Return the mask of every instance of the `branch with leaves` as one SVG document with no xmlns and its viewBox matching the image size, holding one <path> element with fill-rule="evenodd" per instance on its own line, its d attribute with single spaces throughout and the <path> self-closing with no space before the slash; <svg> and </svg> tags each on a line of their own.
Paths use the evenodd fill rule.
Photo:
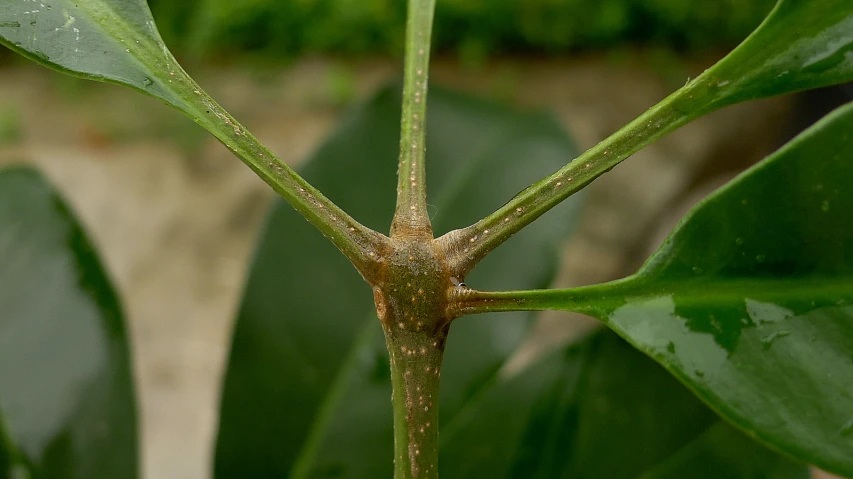
<svg viewBox="0 0 853 479">
<path fill-rule="evenodd" d="M 401 479 L 438 477 L 438 390 L 449 326 L 459 316 L 500 311 L 567 310 L 593 315 L 666 368 L 716 412 L 765 444 L 794 457 L 842 474 L 853 474 L 853 420 L 850 416 L 853 282 L 851 211 L 853 105 L 843 107 L 699 205 L 636 275 L 611 283 L 568 290 L 478 291 L 461 283 L 483 258 L 525 227 L 643 147 L 702 115 L 738 102 L 853 81 L 853 5 L 843 0 L 780 0 L 765 22 L 731 54 L 620 130 L 547 177 L 529 186 L 492 214 L 469 226 L 434 239 L 427 208 L 425 151 L 429 53 L 435 0 L 410 0 L 407 27 L 396 209 L 388 237 L 361 225 L 281 161 L 201 89 L 181 68 L 162 42 L 144 0 L 60 0 L 48 6 L 31 0 L 9 0 L 0 7 L 0 42 L 39 63 L 75 76 L 125 85 L 165 102 L 210 131 L 339 249 L 370 284 L 389 357 L 394 398 L 395 478 Z M 298 475 L 309 473 L 323 430 L 314 430 L 294 469 Z M 367 328 L 342 336 L 358 338 L 352 357 L 369 348 L 374 338 Z M 338 399 L 351 371 L 343 368 L 334 382 L 332 396 Z M 250 281 L 247 296 L 268 294 L 266 284 Z M 709 427 L 709 441 L 726 432 Z M 448 427 L 460 435 L 458 421 Z M 328 425 L 331 409 L 321 414 Z M 306 315 L 322 307 L 313 303 Z M 35 191 L 39 183 L 25 179 Z"/>
</svg>

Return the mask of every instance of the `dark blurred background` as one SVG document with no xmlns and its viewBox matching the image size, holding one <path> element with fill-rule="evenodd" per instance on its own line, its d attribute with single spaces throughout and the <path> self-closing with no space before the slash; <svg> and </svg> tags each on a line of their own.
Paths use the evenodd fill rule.
<svg viewBox="0 0 853 479">
<path fill-rule="evenodd" d="M 155 101 L 125 89 L 63 77 L 0 50 L 0 167 L 17 162 L 37 165 L 63 191 L 91 233 L 122 296 L 129 317 L 142 412 L 144 469 L 146 478 L 200 479 L 208 476 L 212 441 L 215 433 L 219 382 L 229 345 L 231 328 L 251 250 L 273 193 L 223 147 L 193 123 Z M 563 123 L 583 149 L 592 146 L 712 64 L 748 35 L 772 7 L 771 0 L 438 0 L 432 81 L 515 107 L 549 110 Z M 285 161 L 296 165 L 318 145 L 349 107 L 400 75 L 405 12 L 404 0 L 148 0 L 165 41 L 199 83 Z M 590 186 L 579 230 L 566 249 L 560 286 L 590 284 L 631 274 L 692 204 L 852 95 L 849 87 L 838 88 L 735 106 L 701 119 L 640 152 Z M 545 315 L 523 354 L 533 354 L 546 344 L 566 340 L 579 332 L 566 326 L 582 323 L 553 314 Z"/>
</svg>

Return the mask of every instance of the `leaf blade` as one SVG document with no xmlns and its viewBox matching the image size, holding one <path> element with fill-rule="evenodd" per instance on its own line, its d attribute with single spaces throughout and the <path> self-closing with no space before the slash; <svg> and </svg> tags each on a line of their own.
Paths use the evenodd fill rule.
<svg viewBox="0 0 853 479">
<path fill-rule="evenodd" d="M 27 0 L 11 0 L 0 6 L 0 43 L 33 60 L 58 71 L 93 80 L 109 82 L 127 86 L 159 99 L 187 113 L 190 105 L 169 85 L 179 71 L 184 78 L 184 73 L 163 43 L 155 26 L 146 2 L 138 0 L 87 0 L 83 1 L 55 0 L 46 4 Z"/>
</svg>

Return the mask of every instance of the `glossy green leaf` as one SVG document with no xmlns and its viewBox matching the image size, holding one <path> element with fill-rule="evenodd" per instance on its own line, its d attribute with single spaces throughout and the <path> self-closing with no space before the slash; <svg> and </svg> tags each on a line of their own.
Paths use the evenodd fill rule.
<svg viewBox="0 0 853 479">
<path fill-rule="evenodd" d="M 184 111 L 188 111 L 188 103 L 185 98 L 192 95 L 192 90 L 186 91 L 185 75 L 161 40 L 145 0 L 4 0 L 0 5 L 0 43 L 37 62 L 62 72 L 98 81 L 105 81 L 125 85 L 160 99 Z"/>
<path fill-rule="evenodd" d="M 276 204 L 256 255 L 236 329 L 232 352 L 224 387 L 216 463 L 216 477 L 391 477 L 393 449 L 390 374 L 381 328 L 375 316 L 370 289 L 346 261 L 286 205 Z M 430 213 L 437 231 L 462 226 L 541 175 L 556 168 L 576 152 L 555 122 L 544 115 L 520 113 L 438 89 L 431 89 L 427 150 Z M 304 174 L 367 226 L 387 232 L 393 214 L 399 141 L 400 90 L 390 87 L 349 117 L 303 169 Z M 527 332 L 529 313 L 519 313 L 514 317 L 485 317 L 452 326 L 442 378 L 442 418 L 452 418 L 470 397 L 495 380 L 496 371 Z M 480 281 L 495 287 L 546 286 L 552 276 L 559 243 L 565 238 L 578 209 L 576 201 L 554 211 L 550 219 L 519 235 L 478 270 Z M 512 274 L 494 274 L 502 267 L 511 267 Z"/>
<path fill-rule="evenodd" d="M 662 368 L 609 331 L 602 331 L 565 350 L 554 353 L 512 378 L 505 378 L 483 398 L 482 402 L 445 428 L 441 440 L 441 477 L 447 479 L 477 477 L 531 479 L 583 478 L 598 479 L 643 477 L 653 471 L 652 477 L 694 478 L 708 471 L 722 473 L 713 477 L 808 478 L 808 469 L 769 451 L 731 428 L 719 426 L 718 417 Z M 731 443 L 712 442 L 708 438 L 729 439 Z M 681 476 L 663 474 L 664 470 L 681 472 Z"/>
<path fill-rule="evenodd" d="M 725 418 L 774 448 L 833 472 L 853 477 L 853 220 L 853 103 L 837 110 L 697 206 L 637 274 L 618 282 L 573 290 L 522 293 L 526 306 L 584 311 L 605 320 L 609 326 L 666 367 Z"/>
<path fill-rule="evenodd" d="M 727 104 L 745 100 L 847 82 L 853 80 L 853 3 L 848 0 L 779 0 L 775 8 L 761 26 L 738 48 L 704 75 L 707 82 L 704 86 L 715 92 L 716 102 Z"/>
<path fill-rule="evenodd" d="M 40 176 L 29 170 L 13 169 L 0 173 L 0 477 L 133 479 L 137 477 L 137 424 L 127 336 L 118 300 L 85 234 L 60 198 Z"/>
<path fill-rule="evenodd" d="M 777 4 L 762 24 L 740 45 L 728 55 L 685 86 L 645 114 L 641 120 L 634 122 L 632 131 L 648 130 L 655 138 L 710 111 L 738 102 L 853 81 L 853 3 L 848 0 L 778 0 Z M 624 140 L 635 143 L 629 136 Z"/>
</svg>

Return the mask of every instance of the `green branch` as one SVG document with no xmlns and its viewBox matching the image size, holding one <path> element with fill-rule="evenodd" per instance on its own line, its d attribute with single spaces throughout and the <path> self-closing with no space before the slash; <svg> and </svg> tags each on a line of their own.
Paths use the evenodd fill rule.
<svg viewBox="0 0 853 479">
<path fill-rule="evenodd" d="M 426 204 L 425 136 L 430 46 L 435 0 L 409 0 L 406 37 L 400 155 L 398 172 L 397 203 L 391 230 L 391 236 L 423 236 L 432 238 L 432 230 Z"/>
<path fill-rule="evenodd" d="M 704 97 L 709 101 L 701 102 L 694 100 L 694 90 L 704 82 L 704 78 L 700 77 L 671 95 L 636 119 L 550 176 L 528 187 L 495 212 L 466 228 L 452 231 L 437 239 L 448 258 L 450 269 L 457 278 L 464 278 L 482 258 L 513 235 L 570 196 L 582 189 L 594 180 L 647 145 L 709 111 L 715 106 L 712 98 Z"/>
<path fill-rule="evenodd" d="M 193 90 L 197 98 L 195 104 L 203 107 L 193 119 L 216 137 L 312 224 L 346 256 L 368 281 L 374 280 L 378 270 L 378 260 L 387 247 L 388 238 L 362 225 L 327 198 L 263 145 L 235 119 L 197 86 Z M 193 82 L 187 75 L 187 81 Z"/>
<path fill-rule="evenodd" d="M 689 122 L 721 107 L 744 101 L 845 82 L 853 81 L 853 64 L 843 61 L 848 43 L 839 43 L 827 51 L 826 38 L 849 31 L 851 14 L 849 8 L 839 8 L 843 2 L 819 1 L 780 0 L 762 25 L 739 46 L 722 60 L 638 118 L 552 175 L 532 185 L 495 212 L 468 228 L 451 232 L 438 240 L 448 259 L 451 271 L 458 278 L 464 278 L 483 257 L 522 228 L 642 148 Z M 802 18 L 811 18 L 806 25 Z"/>
<path fill-rule="evenodd" d="M 144 1 L 119 2 L 107 0 L 93 0 L 85 1 L 57 0 L 53 7 L 30 12 L 25 2 L 9 2 L 0 7 L 0 15 L 11 18 L 21 18 L 38 13 L 39 21 L 9 23 L 14 27 L 0 29 L 0 43 L 50 68 L 79 77 L 125 85 L 162 101 L 187 115 L 217 138 L 338 247 L 368 281 L 374 280 L 381 252 L 386 250 L 388 238 L 361 225 L 330 201 L 272 153 L 199 87 L 195 81 L 184 71 L 159 37 Z"/>
</svg>

